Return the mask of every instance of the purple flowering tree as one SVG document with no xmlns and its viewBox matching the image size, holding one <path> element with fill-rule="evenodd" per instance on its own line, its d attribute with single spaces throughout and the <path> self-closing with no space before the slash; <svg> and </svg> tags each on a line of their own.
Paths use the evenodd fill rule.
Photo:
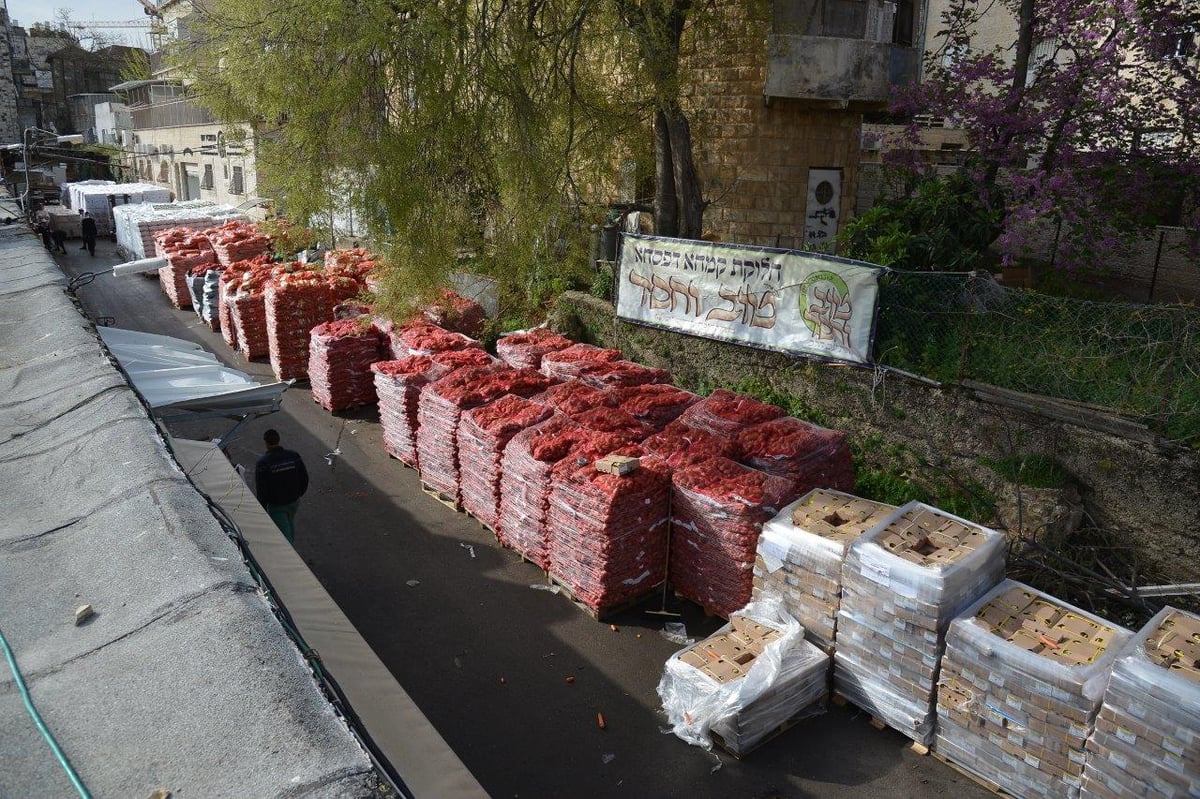
<svg viewBox="0 0 1200 799">
<path fill-rule="evenodd" d="M 895 112 L 945 117 L 968 134 L 971 150 L 968 168 L 980 187 L 981 202 L 1004 205 L 993 209 L 1002 220 L 995 246 L 1007 262 L 1022 256 L 1048 257 L 1052 247 L 1056 264 L 1070 268 L 1097 269 L 1125 243 L 1155 224 L 1180 224 L 1197 228 L 1200 193 L 1200 81 L 1196 48 L 1200 37 L 1200 3 L 1186 0 L 951 0 L 938 37 L 928 43 L 924 81 L 899 91 L 892 106 Z M 1010 15 L 1013 37 L 987 50 L 978 46 L 981 19 L 994 14 Z"/>
</svg>

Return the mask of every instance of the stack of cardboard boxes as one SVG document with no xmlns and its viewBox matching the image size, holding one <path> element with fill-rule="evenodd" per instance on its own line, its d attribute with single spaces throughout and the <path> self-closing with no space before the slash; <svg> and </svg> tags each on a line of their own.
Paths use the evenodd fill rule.
<svg viewBox="0 0 1200 799">
<path fill-rule="evenodd" d="M 1078 795 L 1082 780 L 1085 742 L 1091 731 L 1112 662 L 1132 633 L 1020 583 L 1007 579 L 952 623 L 947 636 L 939 686 L 936 752 L 1017 797 L 1072 797 Z"/>
<path fill-rule="evenodd" d="M 834 678 L 836 691 L 892 728 L 924 745 L 932 743 L 935 717 L 934 696 L 945 630 L 956 615 L 1004 578 L 1004 536 L 916 501 L 899 508 L 852 544 L 845 559 L 841 607 L 838 614 Z"/>
<path fill-rule="evenodd" d="M 792 722 L 821 711 L 826 696 L 829 656 L 802 638 L 802 630 L 792 621 L 777 624 L 767 623 L 769 619 L 732 614 L 730 623 L 709 637 L 674 655 L 668 662 L 659 689 L 668 717 L 679 735 L 690 742 L 708 746 L 709 736 L 726 750 L 738 755 L 744 754 Z"/>
<path fill-rule="evenodd" d="M 842 588 L 842 566 L 848 549 L 853 542 L 894 510 L 893 506 L 858 498 L 845 493 L 828 489 L 815 489 L 787 507 L 764 526 L 759 542 L 754 569 L 754 598 L 769 594 L 781 598 L 787 611 L 804 627 L 806 638 L 826 650 L 833 646 Z"/>
<path fill-rule="evenodd" d="M 1102 799 L 1133 796 L 1200 797 L 1200 616 L 1168 607 L 1155 616 L 1138 634 L 1115 662 L 1092 735 L 1086 743 L 1087 754 L 1082 795 Z"/>
</svg>

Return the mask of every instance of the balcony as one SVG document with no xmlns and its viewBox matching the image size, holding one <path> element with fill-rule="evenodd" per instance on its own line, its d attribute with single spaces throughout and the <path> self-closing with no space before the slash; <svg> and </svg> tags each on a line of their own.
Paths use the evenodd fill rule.
<svg viewBox="0 0 1200 799">
<path fill-rule="evenodd" d="M 198 125 L 214 125 L 219 123 L 210 111 L 185 99 L 177 99 L 130 109 L 134 130 L 140 130 Z"/>
<path fill-rule="evenodd" d="M 913 45 L 913 32 L 917 26 L 914 3 L 908 0 L 773 0 L 773 29 L 768 38 L 767 78 L 763 93 L 769 98 L 790 98 L 848 106 L 881 107 L 887 103 L 892 87 L 915 80 L 919 63 L 919 49 Z"/>
</svg>

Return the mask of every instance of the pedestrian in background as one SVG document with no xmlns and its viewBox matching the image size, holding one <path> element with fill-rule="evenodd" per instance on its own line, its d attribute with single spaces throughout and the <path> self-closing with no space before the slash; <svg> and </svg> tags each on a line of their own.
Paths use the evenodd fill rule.
<svg viewBox="0 0 1200 799">
<path fill-rule="evenodd" d="M 267 452 L 259 458 L 256 464 L 255 477 L 256 493 L 260 502 L 289 542 L 294 544 L 295 537 L 294 522 L 299 500 L 307 490 L 309 480 L 306 468 L 299 453 L 281 447 L 279 433 L 273 429 L 268 429 L 263 437 Z"/>
<path fill-rule="evenodd" d="M 65 231 L 57 229 L 51 231 L 51 236 L 54 246 L 54 250 L 66 254 L 67 250 L 65 246 L 65 242 L 67 235 Z"/>
<path fill-rule="evenodd" d="M 94 257 L 97 234 L 97 225 L 95 220 L 89 212 L 85 212 L 81 221 L 81 234 L 85 245 L 80 249 L 87 249 L 90 255 Z"/>
</svg>

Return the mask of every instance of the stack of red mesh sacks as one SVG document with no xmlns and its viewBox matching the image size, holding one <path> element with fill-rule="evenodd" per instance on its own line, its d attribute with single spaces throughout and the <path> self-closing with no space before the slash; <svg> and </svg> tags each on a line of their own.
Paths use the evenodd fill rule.
<svg viewBox="0 0 1200 799">
<path fill-rule="evenodd" d="M 725 458 L 714 458 L 679 467 L 673 474 L 673 498 L 670 572 L 672 584 L 679 593 L 723 617 L 745 605 L 751 594 L 752 568 L 762 524 L 792 498 L 789 481 L 750 468 Z M 783 410 L 738 393 L 719 389 L 703 400 L 687 408 L 667 430 L 688 428 L 725 441 L 730 456 L 738 453 L 737 438 L 744 428 L 782 417 Z"/>
<path fill-rule="evenodd" d="M 515 368 L 531 368 L 540 369 L 543 357 L 548 353 L 560 351 L 572 346 L 572 342 L 567 338 L 546 328 L 535 328 L 530 330 L 510 333 L 500 338 L 496 343 L 496 350 L 499 358 Z"/>
<path fill-rule="evenodd" d="M 265 290 L 271 279 L 273 265 L 268 262 L 247 261 L 249 268 L 239 274 L 234 269 L 227 269 L 226 274 L 232 273 L 232 278 L 226 283 L 226 297 L 235 338 L 240 352 L 248 361 L 268 355 L 269 351 L 265 302 Z"/>
<path fill-rule="evenodd" d="M 221 225 L 207 229 L 203 233 L 211 244 L 218 260 L 224 266 L 228 266 L 235 262 L 252 259 L 260 255 L 270 253 L 273 245 L 270 237 L 260 232 L 254 224 L 236 220 L 232 220 Z"/>
<path fill-rule="evenodd" d="M 272 259 L 265 254 L 252 259 L 235 262 L 222 271 L 218 287 L 218 325 L 223 338 L 228 345 L 235 348 L 239 346 L 237 332 L 232 313 L 232 300 L 246 274 L 256 268 L 268 269 Z M 265 308 L 263 314 L 263 345 L 265 353 Z"/>
<path fill-rule="evenodd" d="M 664 460 L 671 469 L 679 469 L 716 458 L 735 458 L 737 454 L 736 444 L 728 439 L 709 432 L 690 427 L 679 420 L 669 424 L 660 432 L 650 436 L 642 442 L 642 447 L 650 454 Z"/>
<path fill-rule="evenodd" d="M 367 289 L 367 282 L 376 265 L 376 257 L 361 247 L 348 250 L 331 250 L 325 254 L 324 267 L 330 289 L 335 303 L 341 303 L 359 296 Z"/>
<path fill-rule="evenodd" d="M 671 583 L 679 594 L 696 602 L 709 612 L 725 617 L 746 605 L 751 596 L 753 563 L 762 525 L 796 497 L 788 480 L 755 470 L 729 459 L 718 457 L 694 463 L 673 471 L 672 518 L 669 567 Z"/>
<path fill-rule="evenodd" d="M 411 355 L 426 355 L 438 352 L 468 348 L 483 348 L 479 342 L 460 333 L 452 332 L 422 319 L 419 319 L 398 327 L 392 326 L 387 331 L 393 358 L 401 358 Z"/>
<path fill-rule="evenodd" d="M 443 328 L 475 338 L 482 336 L 486 319 L 485 311 L 479 303 L 463 297 L 455 292 L 443 288 L 438 299 L 421 310 L 427 320 Z"/>
<path fill-rule="evenodd" d="M 630 443 L 629 439 L 618 434 L 592 432 L 563 413 L 555 413 L 551 417 L 540 423 L 515 434 L 504 451 L 501 464 L 499 519 L 495 532 L 500 541 L 545 570 L 549 564 L 546 518 L 548 510 L 549 486 L 552 468 L 566 457 L 583 465 Z"/>
<path fill-rule="evenodd" d="M 669 385 L 656 383 L 613 389 L 612 393 L 616 406 L 656 431 L 660 431 L 682 414 L 688 407 L 700 401 L 700 397 L 688 391 Z"/>
<path fill-rule="evenodd" d="M 535 400 L 509 395 L 463 414 L 458 429 L 458 443 L 462 502 L 464 509 L 491 531 L 497 532 L 502 474 L 501 469 L 503 452 L 514 435 L 547 419 L 553 412 L 552 408 Z"/>
<path fill-rule="evenodd" d="M 382 337 L 378 329 L 365 316 L 360 319 L 346 319 L 323 323 L 313 328 L 310 335 L 310 349 L 308 370 L 313 398 L 324 408 L 332 412 L 358 406 L 375 404 L 377 398 L 371 365 L 379 360 L 381 355 Z"/>
<path fill-rule="evenodd" d="M 644 366 L 630 361 L 618 360 L 612 361 L 579 362 L 575 377 L 581 381 L 602 388 L 623 388 L 653 384 L 669 384 L 672 379 L 670 372 L 664 369 Z"/>
<path fill-rule="evenodd" d="M 169 265 L 158 270 L 160 285 L 174 306 L 181 309 L 190 309 L 193 305 L 187 283 L 188 274 L 202 274 L 217 263 L 217 257 L 204 234 L 188 228 L 176 227 L 154 233 L 155 250 L 156 254 L 167 259 Z"/>
<path fill-rule="evenodd" d="M 602 390 L 577 381 L 569 381 L 553 385 L 534 399 L 560 412 L 572 417 L 596 408 L 615 408 L 617 396 L 615 392 Z"/>
<path fill-rule="evenodd" d="M 418 404 L 417 455 L 423 483 L 458 503 L 460 496 L 458 434 L 459 421 L 463 412 L 487 404 L 508 394 L 527 397 L 545 390 L 549 384 L 549 379 L 535 370 L 517 369 L 498 364 L 485 367 L 470 367 L 459 369 L 429 385 L 420 392 Z"/>
<path fill-rule="evenodd" d="M 610 362 L 620 360 L 623 354 L 617 349 L 606 349 L 587 344 L 575 344 L 564 349 L 543 354 L 540 368 L 543 373 L 561 380 L 576 379 L 582 370 L 597 362 Z"/>
<path fill-rule="evenodd" d="M 264 294 L 268 345 L 271 366 L 278 380 L 304 379 L 307 375 L 310 335 L 312 328 L 332 319 L 333 298 L 324 274 L 299 263 L 277 265 Z"/>
<path fill-rule="evenodd" d="M 752 467 L 788 480 L 797 496 L 804 495 L 816 487 L 852 492 L 855 484 L 852 456 L 844 432 L 826 429 L 792 417 L 784 417 L 745 428 L 738 434 L 738 449 L 743 463 Z"/>
<path fill-rule="evenodd" d="M 460 350 L 450 350 L 432 355 L 412 355 L 399 359 L 375 363 L 371 366 L 377 395 L 385 450 L 392 456 L 413 467 L 418 467 L 417 439 L 419 396 L 424 386 L 458 368 L 490 365 L 494 360 L 484 351 L 476 346 Z"/>
<path fill-rule="evenodd" d="M 639 468 L 622 476 L 600 472 L 592 461 L 578 466 L 570 456 L 554 468 L 547 521 L 550 573 L 571 590 L 573 596 L 600 615 L 610 608 L 647 593 L 666 578 L 667 536 L 670 508 L 670 469 L 663 460 L 648 456 L 641 447 L 634 445 L 618 449 L 614 454 L 639 458 Z"/>
</svg>

